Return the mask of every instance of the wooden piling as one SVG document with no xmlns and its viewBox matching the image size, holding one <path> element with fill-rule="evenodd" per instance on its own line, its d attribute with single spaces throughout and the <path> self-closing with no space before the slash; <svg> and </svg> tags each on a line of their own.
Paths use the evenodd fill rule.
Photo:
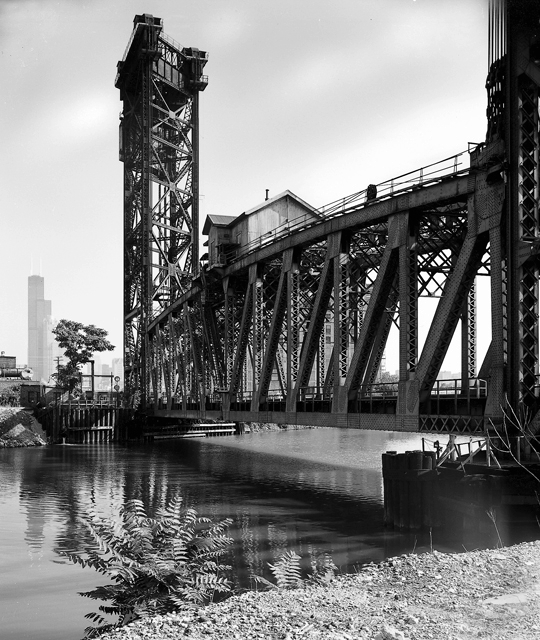
<svg viewBox="0 0 540 640">
<path fill-rule="evenodd" d="M 400 478 L 394 483 L 397 491 L 397 527 L 400 529 L 404 529 L 408 528 L 408 510 L 407 506 L 408 500 L 408 486 L 405 480 L 405 476 L 408 466 L 408 458 L 407 453 L 397 453 L 397 472 Z"/>
<path fill-rule="evenodd" d="M 384 504 L 384 524 L 387 526 L 394 526 L 395 522 L 394 489 L 394 481 L 392 478 L 392 474 L 396 468 L 397 456 L 397 452 L 393 451 L 389 451 L 382 455 L 383 469 L 383 482 Z"/>
<path fill-rule="evenodd" d="M 421 522 L 422 528 L 429 528 L 433 527 L 436 516 L 436 511 L 434 503 L 435 494 L 434 491 L 434 481 L 433 474 L 426 474 L 426 479 L 420 483 L 420 487 L 422 498 L 422 503 Z M 429 472 L 436 468 L 436 451 L 429 451 L 424 453 L 422 464 L 423 471 Z"/>
<path fill-rule="evenodd" d="M 420 451 L 413 451 L 408 453 L 407 457 L 409 474 L 406 483 L 408 486 L 408 500 L 407 505 L 408 517 L 408 529 L 417 530 L 421 528 L 422 524 L 422 491 L 421 487 L 422 483 L 418 472 L 422 470 L 424 454 Z"/>
<path fill-rule="evenodd" d="M 405 453 L 387 452 L 383 455 L 384 518 L 385 525 L 406 530 L 416 530 L 433 525 L 435 508 L 434 503 L 435 496 L 434 491 L 435 467 L 435 452 L 409 451 Z"/>
</svg>

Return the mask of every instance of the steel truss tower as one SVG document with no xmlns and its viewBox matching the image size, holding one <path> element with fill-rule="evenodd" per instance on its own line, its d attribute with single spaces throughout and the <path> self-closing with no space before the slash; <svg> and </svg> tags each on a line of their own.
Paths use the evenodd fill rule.
<svg viewBox="0 0 540 640">
<path fill-rule="evenodd" d="M 115 85 L 119 89 L 123 107 L 120 125 L 120 159 L 124 164 L 124 341 L 126 393 L 132 404 L 146 407 L 150 385 L 150 352 L 152 348 L 148 338 L 148 324 L 189 288 L 199 269 L 198 244 L 199 240 L 198 109 L 199 92 L 206 88 L 208 78 L 202 74 L 208 55 L 199 49 L 182 47 L 163 33 L 161 19 L 145 14 L 135 16 L 133 31 L 123 58 L 119 63 Z"/>
</svg>

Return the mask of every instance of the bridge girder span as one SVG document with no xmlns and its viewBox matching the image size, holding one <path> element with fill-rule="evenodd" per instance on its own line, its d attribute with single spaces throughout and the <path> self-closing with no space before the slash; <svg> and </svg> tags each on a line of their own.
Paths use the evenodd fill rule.
<svg viewBox="0 0 540 640">
<path fill-rule="evenodd" d="M 149 359 L 152 383 L 145 408 L 159 416 L 341 426 L 378 429 L 475 432 L 501 421 L 506 399 L 537 414 L 539 406 L 539 359 L 538 348 L 540 224 L 539 217 L 539 165 L 540 7 L 529 0 L 510 0 L 491 3 L 487 141 L 471 150 L 469 170 L 457 167 L 441 176 L 420 171 L 417 181 L 395 190 L 394 185 L 405 181 L 389 181 L 373 198 L 373 190 L 343 199 L 342 204 L 320 209 L 321 219 L 255 246 L 239 247 L 225 262 L 192 272 L 189 286 L 155 308 L 142 333 L 153 346 Z M 490 278 L 491 343 L 483 362 L 478 362 L 476 281 L 481 275 Z M 449 393 L 436 381 L 456 330 L 461 332 L 461 378 Z M 382 357 L 392 331 L 398 331 L 399 382 L 386 385 L 377 378 Z M 422 347 L 419 337 L 419 300 L 425 295 L 439 300 Z"/>
</svg>

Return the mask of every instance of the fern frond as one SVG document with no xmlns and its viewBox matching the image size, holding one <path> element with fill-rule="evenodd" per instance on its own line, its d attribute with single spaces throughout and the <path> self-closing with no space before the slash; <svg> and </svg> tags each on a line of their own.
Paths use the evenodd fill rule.
<svg viewBox="0 0 540 640">
<path fill-rule="evenodd" d="M 269 567 L 276 581 L 278 588 L 283 589 L 289 589 L 298 587 L 302 582 L 300 566 L 300 556 L 293 551 L 287 551 L 273 564 L 269 563 Z"/>
</svg>

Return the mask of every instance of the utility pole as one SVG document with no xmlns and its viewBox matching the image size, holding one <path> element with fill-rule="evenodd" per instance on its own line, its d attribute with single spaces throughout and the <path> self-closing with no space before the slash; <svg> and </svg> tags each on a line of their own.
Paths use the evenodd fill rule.
<svg viewBox="0 0 540 640">
<path fill-rule="evenodd" d="M 59 379 L 60 363 L 63 359 L 63 357 L 59 356 L 53 359 L 56 360 L 57 379 L 57 386 L 59 386 Z"/>
</svg>

